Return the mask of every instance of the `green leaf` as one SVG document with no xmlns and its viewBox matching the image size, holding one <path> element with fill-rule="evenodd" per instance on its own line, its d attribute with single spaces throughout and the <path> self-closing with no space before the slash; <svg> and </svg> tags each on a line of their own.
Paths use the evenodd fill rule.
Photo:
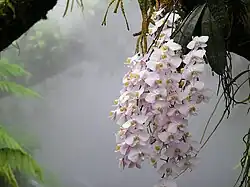
<svg viewBox="0 0 250 187">
<path fill-rule="evenodd" d="M 0 175 L 4 177 L 8 183 L 10 183 L 13 187 L 17 187 L 18 185 L 16 181 L 16 179 L 13 172 L 14 170 L 18 170 L 38 179 L 43 182 L 42 170 L 32 157 L 32 156 L 25 152 L 21 146 L 6 132 L 4 128 L 0 126 Z"/>
<path fill-rule="evenodd" d="M 5 181 L 9 183 L 12 187 L 18 187 L 18 184 L 14 174 L 13 171 L 9 165 L 2 167 L 0 167 L 0 174 L 3 178 L 4 176 Z"/>
<path fill-rule="evenodd" d="M 228 15 L 227 8 L 226 4 L 224 0 L 208 0 L 207 3 L 209 9 L 215 21 L 215 23 L 217 23 L 218 28 L 222 30 L 223 34 L 228 35 L 230 24 L 229 18 Z"/>
<path fill-rule="evenodd" d="M 176 43 L 178 43 L 183 46 L 186 46 L 191 39 L 193 35 L 193 33 L 196 27 L 197 23 L 199 20 L 201 16 L 205 6 L 207 5 L 205 4 L 197 6 L 193 11 L 190 12 L 190 13 L 184 20 L 177 30 L 173 33 L 172 37 Z"/>
<path fill-rule="evenodd" d="M 32 90 L 21 85 L 14 83 L 16 82 L 4 81 L 0 81 L 0 91 L 11 93 L 18 96 L 29 96 L 42 98 L 41 97 L 39 94 L 34 91 L 32 91 Z"/>
<path fill-rule="evenodd" d="M 0 151 L 0 170 L 7 167 L 8 166 L 10 166 L 12 170 L 16 170 L 20 171 L 37 178 L 42 181 L 43 181 L 42 171 L 31 155 L 21 149 L 5 148 L 1 148 Z"/>
<path fill-rule="evenodd" d="M 28 76 L 31 74 L 29 73 L 23 69 L 20 65 L 16 64 L 12 64 L 8 63 L 8 59 L 2 58 L 0 61 L 0 77 L 3 78 L 8 78 L 12 76 L 13 77 L 24 76 Z"/>
<path fill-rule="evenodd" d="M 206 49 L 207 50 L 206 54 L 208 62 L 210 65 L 213 71 L 219 75 L 223 74 L 225 70 L 225 66 L 227 65 L 227 58 L 225 42 L 222 30 L 220 30 L 210 11 L 208 7 L 207 7 L 202 18 L 202 28 L 201 28 L 203 37 L 204 36 L 209 36 L 209 39 L 207 43 L 208 45 Z"/>
</svg>

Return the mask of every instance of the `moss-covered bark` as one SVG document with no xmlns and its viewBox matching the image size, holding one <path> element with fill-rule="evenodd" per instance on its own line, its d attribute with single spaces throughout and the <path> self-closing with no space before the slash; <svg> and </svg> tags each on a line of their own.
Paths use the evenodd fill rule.
<svg viewBox="0 0 250 187">
<path fill-rule="evenodd" d="M 14 41 L 17 39 L 31 27 L 37 22 L 42 19 L 46 19 L 47 12 L 53 8 L 56 4 L 58 0 L 0 0 L 0 51 L 1 51 L 8 47 Z"/>
</svg>

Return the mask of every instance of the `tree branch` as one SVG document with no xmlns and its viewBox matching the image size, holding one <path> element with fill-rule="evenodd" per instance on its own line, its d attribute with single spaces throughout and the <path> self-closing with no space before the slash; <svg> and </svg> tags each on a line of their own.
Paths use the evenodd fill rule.
<svg viewBox="0 0 250 187">
<path fill-rule="evenodd" d="M 53 8 L 56 4 L 58 0 L 0 0 L 0 51 L 4 50 L 6 48 L 10 45 L 23 34 L 31 27 L 37 22 L 41 20 L 42 19 L 46 19 L 47 12 Z"/>
</svg>

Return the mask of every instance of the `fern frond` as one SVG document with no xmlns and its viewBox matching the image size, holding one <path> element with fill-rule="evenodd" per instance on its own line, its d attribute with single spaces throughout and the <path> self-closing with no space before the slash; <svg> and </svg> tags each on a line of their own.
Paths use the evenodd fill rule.
<svg viewBox="0 0 250 187">
<path fill-rule="evenodd" d="M 0 169 L 0 176 L 4 177 L 5 181 L 13 187 L 18 187 L 18 183 L 14 174 L 13 171 L 10 166 L 6 165 L 8 166 L 2 167 Z"/>
<path fill-rule="evenodd" d="M 25 173 L 39 179 L 39 180 L 43 181 L 42 171 L 41 170 L 39 166 L 32 157 L 31 155 L 21 149 L 7 148 L 9 147 L 5 148 L 0 148 L 0 173 L 2 169 L 4 173 L 5 170 L 3 170 L 7 167 L 9 167 L 13 170 L 17 170 Z"/>
<path fill-rule="evenodd" d="M 21 85 L 14 82 L 7 81 L 3 80 L 5 81 L 0 81 L 0 91 L 10 93 L 18 96 L 22 95 L 20 96 L 28 96 L 37 97 L 41 97 L 38 93 L 32 90 Z"/>
<path fill-rule="evenodd" d="M 7 78 L 12 76 L 13 77 L 25 76 L 29 76 L 30 74 L 30 73 L 23 69 L 20 65 L 16 64 L 13 64 L 9 63 L 7 59 L 3 58 L 0 61 L 0 77 L 3 78 Z"/>
<path fill-rule="evenodd" d="M 7 181 L 9 183 L 14 187 L 18 187 L 13 171 L 17 170 L 43 181 L 43 178 L 41 169 L 39 166 L 32 157 L 32 156 L 25 151 L 23 149 L 4 129 L 4 128 L 0 126 L 0 175 L 2 175 Z"/>
<path fill-rule="evenodd" d="M 13 149 L 18 149 L 22 151 L 23 151 L 22 147 L 19 144 L 15 139 L 11 137 L 7 131 L 1 126 L 0 127 L 0 148 L 4 148 L 7 147 Z"/>
</svg>

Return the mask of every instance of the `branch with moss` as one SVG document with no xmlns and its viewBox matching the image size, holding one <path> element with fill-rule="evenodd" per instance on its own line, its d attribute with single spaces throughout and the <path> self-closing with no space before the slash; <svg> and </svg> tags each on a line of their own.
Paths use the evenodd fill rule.
<svg viewBox="0 0 250 187">
<path fill-rule="evenodd" d="M 17 39 L 37 22 L 41 20 L 42 19 L 46 19 L 47 12 L 53 8 L 56 4 L 58 0 L 4 0 L 0 0 L 0 51 L 4 50 L 6 48 L 10 45 Z"/>
</svg>

